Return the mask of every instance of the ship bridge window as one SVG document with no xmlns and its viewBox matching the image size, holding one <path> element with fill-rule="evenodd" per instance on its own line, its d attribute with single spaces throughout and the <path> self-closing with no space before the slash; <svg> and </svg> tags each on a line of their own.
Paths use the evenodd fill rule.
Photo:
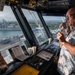
<svg viewBox="0 0 75 75">
<path fill-rule="evenodd" d="M 43 16 L 44 20 L 45 20 L 46 24 L 49 28 L 50 32 L 52 32 L 54 38 L 56 38 L 56 35 L 60 30 L 59 26 L 61 22 L 65 21 L 65 16 L 47 16 L 49 15 L 45 16 L 47 15 Z"/>
<path fill-rule="evenodd" d="M 13 10 L 9 7 L 11 6 L 4 6 L 4 7 L 3 11 L 0 11 L 0 50 L 3 57 L 7 64 L 12 63 L 10 62 L 14 61 L 13 56 L 12 58 L 12 54 L 11 54 L 9 49 L 11 49 L 11 48 L 16 46 L 17 44 L 21 46 L 26 46 L 25 43 L 26 39 L 27 40 L 24 35 L 19 25 L 19 23 L 18 23 L 14 14 L 12 11 Z"/>
<path fill-rule="evenodd" d="M 39 44 L 40 45 L 47 41 L 48 40 L 48 36 L 47 35 L 41 22 L 39 18 L 37 13 L 34 11 L 29 10 L 25 9 L 22 9 L 23 12 L 32 30 Z"/>
<path fill-rule="evenodd" d="M 4 10 L 2 11 L 0 11 L 0 38 L 1 40 L 4 39 L 16 36 L 24 35 L 23 34 L 19 25 L 10 7 L 11 6 L 4 6 Z M 10 16 L 9 17 L 9 15 L 10 15 Z"/>
</svg>

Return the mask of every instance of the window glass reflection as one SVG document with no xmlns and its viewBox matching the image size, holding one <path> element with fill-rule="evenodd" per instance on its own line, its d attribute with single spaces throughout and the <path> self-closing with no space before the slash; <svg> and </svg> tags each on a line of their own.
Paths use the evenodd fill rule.
<svg viewBox="0 0 75 75">
<path fill-rule="evenodd" d="M 33 31 L 36 38 L 39 44 L 40 45 L 48 40 L 47 34 L 46 33 L 40 20 L 36 12 L 35 11 L 25 10 L 27 9 L 22 9 L 23 12 L 26 17 L 27 21 L 28 21 L 30 26 Z"/>
<path fill-rule="evenodd" d="M 61 22 L 65 20 L 65 17 L 63 16 L 43 16 L 44 20 L 45 20 L 46 24 L 49 28 L 50 32 L 52 33 L 54 38 L 56 38 L 56 35 L 60 30 L 59 26 Z"/>
<path fill-rule="evenodd" d="M 26 39 L 27 40 L 23 34 L 23 33 L 19 25 L 19 24 L 16 19 L 14 14 L 11 9 L 10 6 L 4 6 L 4 7 L 3 11 L 0 11 L 0 49 L 1 53 L 7 64 L 11 63 L 13 60 L 11 53 L 9 52 L 9 48 L 10 50 L 12 46 L 13 48 L 13 44 L 15 47 L 15 43 L 17 43 L 21 41 L 21 46 L 24 46 L 22 45 L 26 46 L 25 43 Z"/>
</svg>

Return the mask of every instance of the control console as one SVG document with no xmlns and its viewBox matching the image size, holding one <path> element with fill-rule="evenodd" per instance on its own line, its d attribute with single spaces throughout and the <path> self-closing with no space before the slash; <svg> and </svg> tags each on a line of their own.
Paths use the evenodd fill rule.
<svg viewBox="0 0 75 75">
<path fill-rule="evenodd" d="M 40 70 L 40 69 L 44 63 L 45 63 L 51 59 L 53 55 L 53 54 L 50 53 L 46 51 L 42 51 L 40 52 L 31 58 L 26 61 L 27 64 L 33 67 L 38 70 Z"/>
</svg>

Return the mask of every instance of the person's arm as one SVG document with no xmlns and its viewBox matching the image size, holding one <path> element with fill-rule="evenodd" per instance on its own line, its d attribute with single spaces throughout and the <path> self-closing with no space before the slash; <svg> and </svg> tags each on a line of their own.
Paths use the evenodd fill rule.
<svg viewBox="0 0 75 75">
<path fill-rule="evenodd" d="M 64 45 L 67 49 L 68 50 L 73 54 L 75 55 L 75 46 L 71 45 L 70 43 L 66 41 L 64 35 L 62 33 L 58 33 L 57 35 L 57 39 L 61 42 L 61 45 Z"/>
<path fill-rule="evenodd" d="M 60 40 L 59 43 L 60 49 L 63 45 Z"/>
<path fill-rule="evenodd" d="M 67 42 L 62 42 L 62 46 L 63 44 L 71 53 L 75 55 L 75 46 L 74 46 Z"/>
</svg>

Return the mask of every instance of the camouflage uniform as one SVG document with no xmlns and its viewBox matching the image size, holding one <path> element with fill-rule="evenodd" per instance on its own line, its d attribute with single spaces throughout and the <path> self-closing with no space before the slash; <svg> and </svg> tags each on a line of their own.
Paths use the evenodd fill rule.
<svg viewBox="0 0 75 75">
<path fill-rule="evenodd" d="M 59 71 L 61 75 L 75 75 L 75 55 L 71 54 L 66 48 L 64 45 L 63 45 L 61 49 L 59 58 L 58 63 L 58 71 Z M 66 39 L 66 42 L 67 40 L 70 44 L 75 46 L 75 28 L 74 28 L 71 33 L 70 33 Z"/>
</svg>

